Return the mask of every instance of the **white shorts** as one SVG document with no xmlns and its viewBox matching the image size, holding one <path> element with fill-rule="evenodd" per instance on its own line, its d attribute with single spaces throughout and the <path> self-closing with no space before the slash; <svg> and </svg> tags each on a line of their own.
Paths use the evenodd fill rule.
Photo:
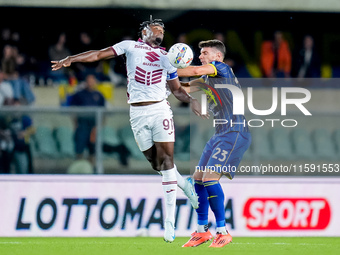
<svg viewBox="0 0 340 255">
<path fill-rule="evenodd" d="M 175 142 L 175 132 L 173 118 L 173 114 L 169 104 L 165 99 L 163 101 L 149 105 L 145 106 L 130 106 L 130 121 L 132 130 L 134 134 L 135 139 L 141 151 L 145 151 L 152 147 L 155 142 Z"/>
</svg>

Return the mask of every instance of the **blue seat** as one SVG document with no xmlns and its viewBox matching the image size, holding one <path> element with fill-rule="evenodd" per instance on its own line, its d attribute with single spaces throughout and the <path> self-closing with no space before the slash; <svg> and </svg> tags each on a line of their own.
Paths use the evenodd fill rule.
<svg viewBox="0 0 340 255">
<path fill-rule="evenodd" d="M 74 140 L 73 138 L 74 132 L 72 129 L 72 128 L 65 126 L 59 126 L 61 127 L 57 127 L 55 131 L 55 135 L 57 142 L 59 150 L 61 156 L 66 157 L 74 157 L 75 155 Z"/>
<path fill-rule="evenodd" d="M 292 130 L 292 139 L 295 156 L 300 159 L 315 159 L 316 156 L 313 144 L 311 139 L 310 132 L 307 130 L 302 129 L 298 128 L 296 128 Z"/>
<path fill-rule="evenodd" d="M 251 143 L 250 147 L 248 149 L 244 154 L 242 159 L 248 161 L 254 160 L 253 150 L 253 146 L 252 144 L 254 143 Z"/>
<path fill-rule="evenodd" d="M 36 143 L 37 153 L 39 157 L 47 157 L 58 158 L 59 154 L 57 148 L 56 142 L 53 136 L 53 132 L 51 128 L 46 126 L 39 126 L 36 128 L 36 132 L 34 136 L 34 139 Z"/>
<path fill-rule="evenodd" d="M 339 158 L 340 156 L 340 129 L 338 129 L 334 131 L 334 139 L 335 145 L 337 149 L 337 154 Z"/>
<path fill-rule="evenodd" d="M 329 130 L 322 128 L 320 128 L 313 131 L 313 140 L 315 145 L 315 149 L 317 157 L 321 159 L 337 159 L 336 150 L 335 145 L 332 139 L 331 134 Z"/>
<path fill-rule="evenodd" d="M 200 159 L 201 155 L 206 144 L 212 135 L 213 130 L 214 129 L 210 127 L 208 130 L 202 130 L 201 126 L 195 125 L 191 127 L 190 136 L 190 156 L 196 163 Z"/>
<path fill-rule="evenodd" d="M 275 159 L 275 155 L 273 153 L 270 142 L 268 131 L 262 128 L 254 128 L 251 130 L 252 136 L 252 144 L 254 159 L 259 159 L 270 160 Z"/>
<path fill-rule="evenodd" d="M 110 126 L 104 126 L 101 131 L 102 138 L 102 142 L 113 146 L 118 145 L 120 144 L 120 140 L 118 135 L 116 129 Z"/>
<path fill-rule="evenodd" d="M 130 126 L 125 126 L 127 127 L 124 127 L 119 130 L 119 137 L 121 141 L 128 149 L 130 151 L 133 158 L 139 160 L 145 160 L 144 154 L 140 151 L 136 142 L 132 131 Z"/>
<path fill-rule="evenodd" d="M 273 153 L 277 159 L 284 159 L 291 160 L 295 158 L 294 155 L 292 146 L 293 147 L 291 142 L 289 130 L 286 128 L 276 128 L 271 131 L 271 138 L 273 150 Z"/>
</svg>

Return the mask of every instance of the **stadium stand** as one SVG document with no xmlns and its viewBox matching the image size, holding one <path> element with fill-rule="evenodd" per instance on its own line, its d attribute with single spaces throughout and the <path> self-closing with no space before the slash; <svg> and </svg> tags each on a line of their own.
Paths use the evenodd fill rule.
<svg viewBox="0 0 340 255">
<path fill-rule="evenodd" d="M 294 149 L 295 154 L 297 158 L 304 159 L 308 159 L 310 160 L 315 159 L 316 155 L 315 154 L 314 148 L 310 135 L 310 131 L 299 128 L 296 128 L 292 130 L 292 138 Z"/>
<path fill-rule="evenodd" d="M 119 138 L 117 133 L 116 129 L 111 126 L 109 126 L 105 125 L 102 129 L 102 135 L 103 143 L 106 143 L 110 145 L 116 145 L 120 144 Z"/>
<path fill-rule="evenodd" d="M 314 130 L 312 136 L 314 143 L 315 147 L 315 151 L 318 158 L 328 160 L 337 159 L 334 140 L 332 139 L 330 131 L 324 128 L 319 128 Z"/>
<path fill-rule="evenodd" d="M 269 137 L 267 130 L 266 130 L 262 128 L 251 128 L 254 157 L 257 159 L 261 159 L 266 160 L 275 159 L 273 153 L 270 142 Z"/>
<path fill-rule="evenodd" d="M 59 155 L 57 148 L 56 142 L 53 135 L 53 131 L 50 127 L 44 126 L 37 126 L 36 129 L 36 134 L 32 137 L 35 142 L 36 150 L 38 158 L 39 157 L 57 158 Z"/>
<path fill-rule="evenodd" d="M 271 142 L 272 142 L 273 154 L 275 158 L 279 158 L 287 160 L 291 160 L 294 159 L 294 155 L 292 149 L 292 144 L 291 142 L 289 129 L 285 128 L 276 128 L 272 130 L 271 130 L 270 134 Z"/>
<path fill-rule="evenodd" d="M 123 127 L 119 130 L 118 135 L 124 145 L 129 149 L 131 153 L 133 158 L 137 160 L 145 160 L 145 158 L 143 154 L 136 145 L 136 141 L 135 141 L 133 133 L 130 126 L 126 126 L 124 127 Z"/>
<path fill-rule="evenodd" d="M 73 157 L 75 156 L 74 145 L 73 135 L 73 131 L 70 127 L 64 126 L 60 126 L 56 128 L 55 132 L 55 136 L 58 147 L 58 151 L 59 151 L 61 157 Z"/>
<path fill-rule="evenodd" d="M 336 149 L 337 147 L 337 154 L 339 158 L 340 154 L 340 129 L 338 129 L 334 131 L 334 136 L 335 140 L 334 138 Z"/>
</svg>

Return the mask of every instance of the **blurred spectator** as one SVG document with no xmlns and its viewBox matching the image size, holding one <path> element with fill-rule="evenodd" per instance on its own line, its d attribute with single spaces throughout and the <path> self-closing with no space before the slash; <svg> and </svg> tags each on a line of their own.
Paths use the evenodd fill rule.
<svg viewBox="0 0 340 255">
<path fill-rule="evenodd" d="M 187 39 L 186 33 L 182 33 L 178 35 L 177 39 L 177 43 L 183 43 L 188 44 Z"/>
<path fill-rule="evenodd" d="M 71 55 L 69 50 L 66 46 L 66 35 L 65 33 L 61 33 L 58 38 L 56 44 L 50 46 L 48 50 L 49 60 L 63 59 L 64 58 L 70 55 Z M 59 69 L 61 70 L 51 72 L 51 70 L 49 75 L 53 82 L 58 83 L 67 81 L 68 79 L 67 69 Z"/>
<path fill-rule="evenodd" d="M 268 78 L 272 78 L 277 77 L 277 78 L 288 77 L 290 76 L 292 62 L 291 58 L 291 54 L 288 43 L 283 37 L 282 31 L 276 31 L 274 34 L 274 40 L 264 41 L 261 46 L 261 57 L 260 55 L 261 67 L 263 72 L 263 76 Z"/>
<path fill-rule="evenodd" d="M 12 157 L 12 162 L 15 168 L 15 173 L 22 174 L 33 173 L 33 167 L 32 154 L 30 148 L 30 140 L 31 136 L 35 133 L 35 129 L 33 125 L 32 119 L 28 116 L 15 113 L 11 118 L 9 122 L 9 126 L 14 146 Z M 19 99 L 15 99 L 13 102 L 13 106 L 21 106 Z"/>
<path fill-rule="evenodd" d="M 14 47 L 8 44 L 4 46 L 3 51 L 3 56 L 1 61 L 2 69 L 5 74 L 5 78 L 8 79 L 14 79 L 18 77 L 18 65 L 16 56 L 17 52 L 14 48 Z"/>
<path fill-rule="evenodd" d="M 1 61 L 1 67 L 3 72 L 4 78 L 7 81 L 11 84 L 13 91 L 13 97 L 22 100 L 23 98 L 27 104 L 31 104 L 35 101 L 35 97 L 32 91 L 29 83 L 21 77 L 19 72 L 19 68 L 23 63 L 23 57 L 19 53 L 16 47 L 9 45 L 5 45 L 3 52 L 3 57 Z"/>
<path fill-rule="evenodd" d="M 77 159 L 82 159 L 85 149 L 88 149 L 90 163 L 93 165 L 95 164 L 95 152 L 96 130 L 96 124 L 94 116 L 80 116 L 75 119 L 75 125 L 76 129 L 74 137 L 75 141 L 75 148 Z M 70 102 L 70 106 L 89 107 L 105 107 L 105 100 L 102 94 L 95 90 L 97 83 L 97 81 L 94 75 L 91 74 L 86 76 L 85 84 L 83 89 L 76 93 L 72 96 Z M 123 165 L 127 165 L 127 158 L 129 155 L 129 153 L 125 146 L 121 145 L 116 146 L 112 146 L 108 144 L 103 144 L 103 151 L 109 153 L 117 152 L 120 156 L 120 160 Z"/>
<path fill-rule="evenodd" d="M 5 76 L 1 69 L 0 70 L 0 106 L 5 105 L 9 105 L 12 103 L 13 97 L 13 90 L 11 84 L 4 79 Z"/>
<path fill-rule="evenodd" d="M 21 36 L 19 32 L 12 32 L 11 37 L 11 42 L 10 44 L 14 47 L 18 49 L 18 51 L 22 52 L 23 48 L 23 43 L 21 39 Z"/>
<path fill-rule="evenodd" d="M 14 147 L 14 144 L 12 139 L 10 130 L 8 126 L 8 123 L 5 116 L 4 115 L 0 115 L 0 175 L 1 173 L 5 174 L 9 174 L 10 172 L 10 168 L 12 156 L 12 152 Z"/>
<path fill-rule="evenodd" d="M 320 77 L 321 73 L 320 69 L 321 67 L 321 63 L 319 54 L 316 51 L 314 45 L 314 40 L 312 36 L 308 35 L 306 35 L 303 40 L 303 44 L 302 48 L 298 51 L 296 55 L 295 55 L 293 68 L 292 72 L 292 76 L 294 77 L 303 78 L 315 78 Z"/>
<path fill-rule="evenodd" d="M 75 65 L 77 78 L 81 81 L 84 81 L 86 76 L 89 74 L 95 74 L 97 79 L 101 80 L 105 80 L 102 68 L 102 62 L 92 62 L 90 63 L 76 63 Z M 95 49 L 96 48 L 90 35 L 86 32 L 81 32 L 79 36 L 80 42 L 78 47 L 77 45 L 77 52 L 84 52 Z"/>
<path fill-rule="evenodd" d="M 126 60 L 125 55 L 121 55 L 114 58 L 110 60 L 110 66 L 109 75 L 108 73 L 111 82 L 117 87 L 126 87 L 127 85 L 127 78 L 126 80 L 127 75 L 126 64 Z M 134 39 L 130 36 L 124 36 L 121 41 L 126 40 L 132 40 Z"/>
<path fill-rule="evenodd" d="M 3 57 L 3 49 L 5 45 L 11 45 L 11 30 L 8 28 L 3 28 L 1 32 L 1 36 L 0 40 L 1 50 L 0 48 L 1 52 L 0 51 L 1 60 Z"/>
<path fill-rule="evenodd" d="M 75 119 L 75 125 L 76 129 L 74 137 L 75 141 L 75 150 L 77 155 L 77 159 L 81 159 L 86 148 L 88 149 L 89 155 L 89 160 L 94 166 L 95 160 L 94 158 L 95 154 L 95 116 L 87 117 L 89 116 L 84 117 L 82 116 Z M 70 102 L 70 106 L 74 106 L 87 107 L 94 106 L 105 107 L 105 100 L 101 93 L 95 90 L 97 83 L 96 79 L 94 75 L 87 75 L 85 83 L 85 87 L 81 90 L 72 96 Z"/>
<path fill-rule="evenodd" d="M 240 78 L 250 78 L 251 76 L 249 72 L 246 67 L 245 61 L 244 60 L 239 52 L 232 51 L 228 46 L 228 42 L 226 42 L 225 35 L 221 32 L 216 32 L 214 35 L 214 39 L 221 41 L 225 44 L 226 48 L 226 55 L 224 61 L 224 63 L 231 67 L 236 76 Z"/>
</svg>

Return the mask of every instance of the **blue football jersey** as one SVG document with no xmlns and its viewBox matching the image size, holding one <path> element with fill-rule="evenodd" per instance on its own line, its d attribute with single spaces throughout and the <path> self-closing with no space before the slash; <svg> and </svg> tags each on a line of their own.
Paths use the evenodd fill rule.
<svg viewBox="0 0 340 255">
<path fill-rule="evenodd" d="M 215 61 L 210 63 L 215 69 L 215 73 L 211 75 L 205 75 L 201 77 L 205 80 L 205 85 L 202 89 L 207 95 L 208 110 L 213 113 L 214 119 L 226 120 L 222 122 L 225 124 L 217 124 L 215 127 L 215 134 L 221 134 L 226 133 L 232 131 L 245 132 L 249 132 L 248 125 L 244 115 L 233 115 L 233 96 L 229 89 L 225 88 L 216 88 L 215 85 L 218 84 L 225 84 L 237 86 L 238 88 L 242 88 L 241 87 L 231 68 L 226 64 L 222 62 Z"/>
</svg>

